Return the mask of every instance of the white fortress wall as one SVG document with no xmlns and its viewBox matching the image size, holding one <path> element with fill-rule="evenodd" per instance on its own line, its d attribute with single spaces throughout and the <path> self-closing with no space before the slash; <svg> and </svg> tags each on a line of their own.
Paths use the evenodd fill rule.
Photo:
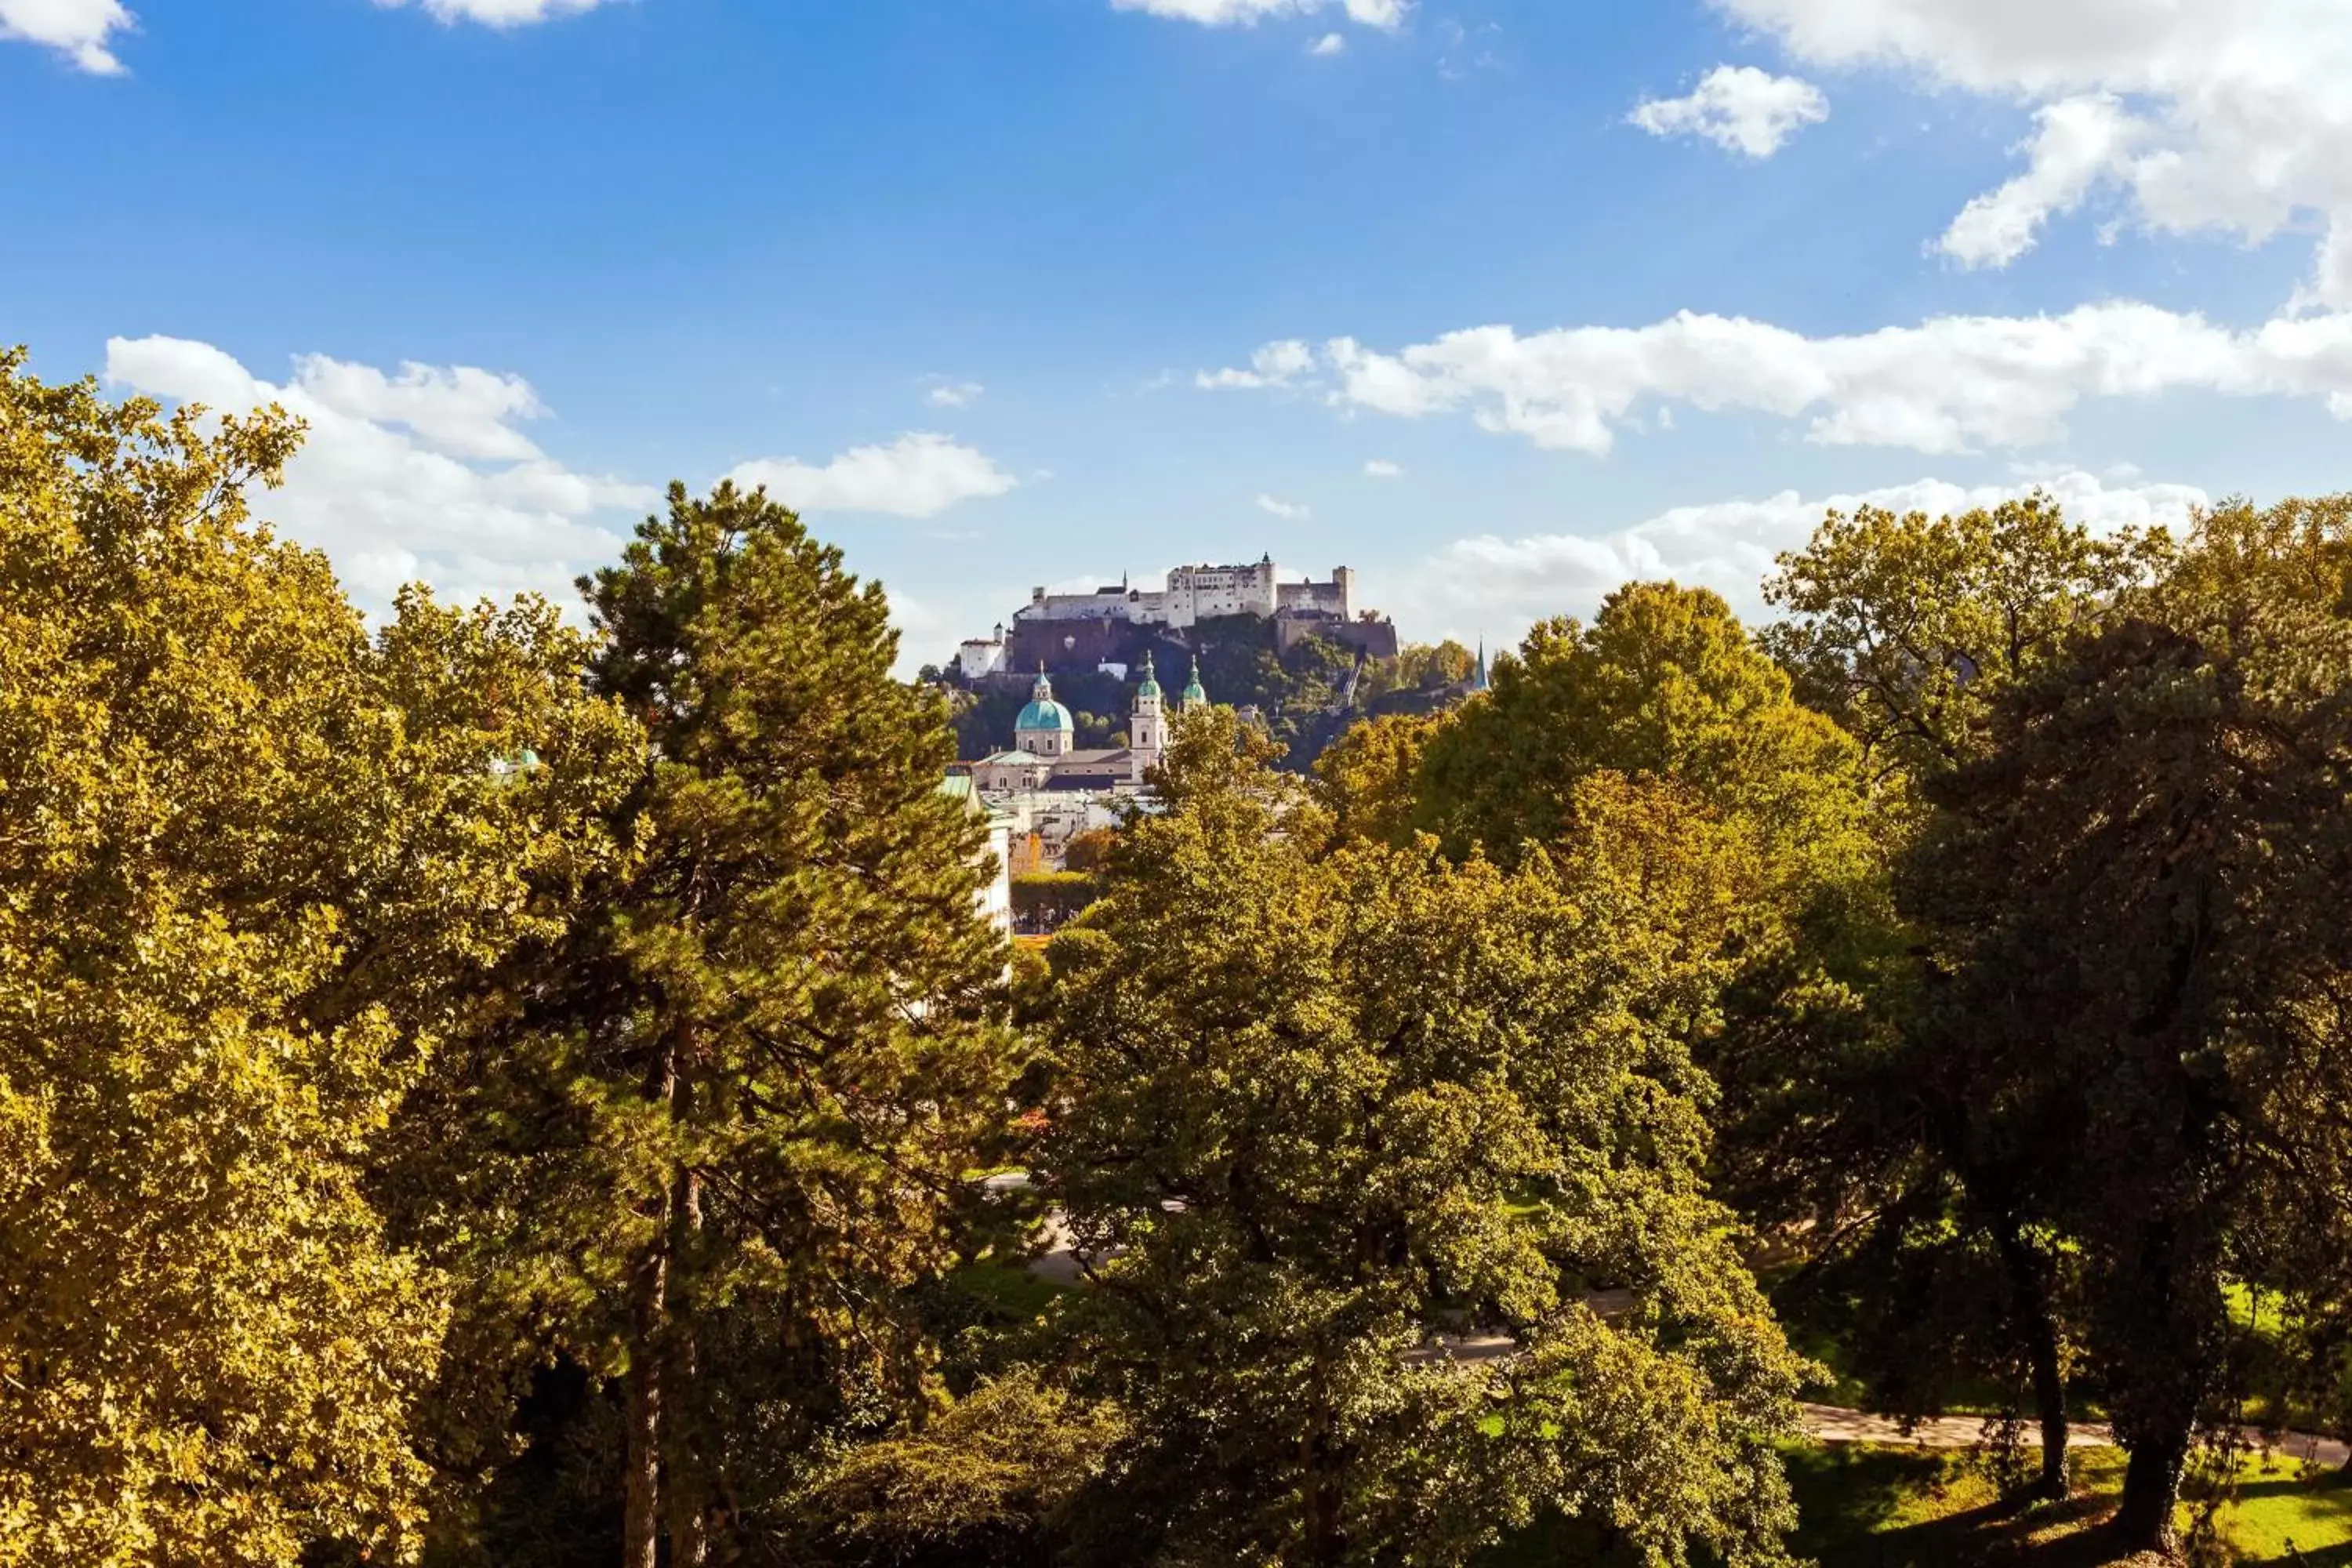
<svg viewBox="0 0 2352 1568">
<path fill-rule="evenodd" d="M 1352 620 L 1355 614 L 1352 569 L 1339 567 L 1328 583 L 1282 583 L 1278 567 L 1269 556 L 1256 563 L 1239 565 L 1184 564 L 1167 573 L 1165 591 L 1153 592 L 1126 587 L 1103 587 L 1088 593 L 1055 594 L 1039 585 L 1015 618 L 1025 623 L 1105 619 L 1181 629 L 1214 616 L 1247 616 L 1268 620 L 1283 609 L 1309 610 Z"/>
</svg>

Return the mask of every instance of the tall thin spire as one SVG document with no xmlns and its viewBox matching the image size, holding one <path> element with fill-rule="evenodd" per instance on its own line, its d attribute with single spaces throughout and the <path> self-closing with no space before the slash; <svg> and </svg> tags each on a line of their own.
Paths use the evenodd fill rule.
<svg viewBox="0 0 2352 1568">
<path fill-rule="evenodd" d="M 1182 694 L 1182 704 L 1188 711 L 1197 706 L 1207 706 L 1208 699 L 1202 682 L 1198 655 L 1192 657 L 1190 680 Z"/>
</svg>

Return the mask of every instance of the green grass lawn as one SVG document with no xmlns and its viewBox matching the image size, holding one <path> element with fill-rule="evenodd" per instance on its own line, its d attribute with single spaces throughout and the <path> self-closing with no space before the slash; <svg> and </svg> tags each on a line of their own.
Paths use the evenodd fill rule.
<svg viewBox="0 0 2352 1568">
<path fill-rule="evenodd" d="M 2023 1568 L 2087 1568 L 2108 1558 L 2099 1524 L 2111 1513 L 2120 1491 L 2124 1458 L 2115 1450 L 2082 1450 L 2077 1457 L 2077 1499 L 2065 1505 L 2042 1505 L 2021 1513 L 2006 1509 L 1985 1469 L 1965 1454 L 1874 1445 L 1809 1445 L 1790 1447 L 1786 1458 L 1801 1521 L 1790 1549 L 1824 1568 L 1969 1568 L 1989 1563 Z M 2236 1502 L 2221 1517 L 2222 1538 L 2241 1563 L 2306 1563 L 2311 1568 L 2352 1568 L 2352 1485 L 2333 1475 L 2305 1479 L 2295 1466 L 2249 1459 Z M 1552 1521 L 1483 1559 L 1481 1568 L 1526 1568 L 1594 1563 L 1590 1534 Z"/>
<path fill-rule="evenodd" d="M 1793 1547 L 1827 1568 L 1937 1568 L 1990 1562 L 2014 1562 L 2049 1568 L 2099 1562 L 2105 1553 L 2094 1527 L 2109 1516 L 2119 1496 L 2125 1459 L 2116 1449 L 2083 1450 L 2076 1456 L 2078 1497 L 2070 1502 L 2011 1513 L 1981 1468 L 1965 1455 L 1856 1444 L 1793 1448 L 1788 1461 L 1803 1521 Z M 2332 1474 L 2305 1478 L 2300 1465 L 2247 1459 L 2236 1498 L 2221 1517 L 2221 1537 L 2238 1561 L 2250 1563 L 2302 1561 L 2315 1564 L 2352 1564 L 2352 1486 Z"/>
</svg>

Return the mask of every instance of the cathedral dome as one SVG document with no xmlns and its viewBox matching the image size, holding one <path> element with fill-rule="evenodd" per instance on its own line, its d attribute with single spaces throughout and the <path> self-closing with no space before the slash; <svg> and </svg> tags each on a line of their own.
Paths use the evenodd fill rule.
<svg viewBox="0 0 2352 1568">
<path fill-rule="evenodd" d="M 1016 721 L 1016 729 L 1021 731 L 1042 730 L 1070 730 L 1075 728 L 1074 721 L 1068 710 L 1057 701 L 1049 698 L 1033 701 L 1023 710 Z"/>
<path fill-rule="evenodd" d="M 1068 710 L 1054 699 L 1050 680 L 1041 669 L 1033 691 L 1033 700 L 1021 712 L 1016 721 L 1016 732 L 1039 731 L 1073 731 L 1076 723 Z"/>
</svg>

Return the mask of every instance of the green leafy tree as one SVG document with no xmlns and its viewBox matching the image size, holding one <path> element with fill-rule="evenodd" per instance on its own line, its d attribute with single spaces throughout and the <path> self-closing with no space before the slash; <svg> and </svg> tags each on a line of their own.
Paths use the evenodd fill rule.
<svg viewBox="0 0 2352 1568">
<path fill-rule="evenodd" d="M 1705 1082 L 1662 1019 L 1706 1005 L 1710 988 L 1621 862 L 1596 852 L 1515 872 L 1358 843 L 1326 853 L 1327 821 L 1227 714 L 1187 719 L 1162 772 L 1168 812 L 1129 826 L 1111 858 L 1108 899 L 1053 946 L 1055 1119 L 1043 1155 L 1094 1279 L 1066 1321 L 1079 1387 L 1117 1403 L 1133 1426 L 1114 1468 L 1130 1483 L 1102 1502 L 1122 1561 L 1456 1563 L 1541 1509 L 1595 1521 L 1663 1563 L 1703 1549 L 1731 1563 L 1779 1562 L 1779 1534 L 1793 1521 L 1771 1442 L 1790 1430 L 1800 1369 L 1731 1246 L 1727 1215 L 1703 1194 Z M 1446 1324 L 1508 1332 L 1523 1353 L 1481 1365 L 1460 1365 L 1431 1343 Z M 1603 1320 L 1590 1293 L 1628 1291 L 1623 1313 Z"/>
<path fill-rule="evenodd" d="M 981 1385 L 925 1426 L 851 1449 L 799 1499 L 785 1531 L 794 1558 L 871 1568 L 1049 1568 L 1059 1544 L 1086 1533 L 1080 1513 L 1098 1500 L 1110 1456 L 1128 1436 L 1127 1420 L 1114 1405 L 1076 1399 L 1028 1370 L 1019 1369 Z"/>
<path fill-rule="evenodd" d="M 2042 1446 L 2037 1489 L 2054 1497 L 2066 1489 L 2068 1335 L 2060 1308 L 2068 1256 L 2053 1231 L 2030 1219 L 2028 1196 L 2062 1131 L 2019 1118 L 2012 1104 L 1979 1094 L 1961 1037 L 1977 1027 L 1967 1013 L 1921 1005 L 1912 965 L 1881 961 L 1860 1005 L 1813 1016 L 1790 1041 L 1816 1109 L 1809 1159 L 1775 1161 L 1788 1176 L 1819 1169 L 1810 1202 L 1830 1243 L 1805 1282 L 1811 1298 L 1839 1303 L 1834 1310 L 1879 1402 L 1906 1415 L 1933 1415 L 1960 1389 L 2012 1378 L 2030 1392 Z M 1922 826 L 1925 789 L 1992 746 L 1992 717 L 2006 693 L 2069 654 L 2077 638 L 2113 615 L 2117 594 L 2159 567 L 2169 546 L 2163 535 L 2096 537 L 2041 495 L 1959 516 L 1830 513 L 1804 551 L 1784 555 L 1765 593 L 1786 615 L 1762 639 L 1795 677 L 1798 693 L 1853 734 L 1867 757 L 1885 845 L 1898 850 Z"/>
<path fill-rule="evenodd" d="M 2236 1420 L 2225 1377 L 2231 1328 L 2225 1282 L 2263 1271 L 2268 1258 L 2339 1248 L 2352 1055 L 2343 997 L 2352 952 L 2338 910 L 2352 840 L 2342 781 L 2352 760 L 2352 630 L 2345 589 L 2352 562 L 2352 506 L 2342 500 L 2227 509 L 2204 520 L 2164 579 L 2122 597 L 2106 626 L 2012 689 L 1994 709 L 1990 749 L 1935 788 L 1940 809 L 1910 875 L 1910 902 L 1936 928 L 1950 976 L 1944 1008 L 1968 1025 L 1943 1032 L 1971 1094 L 2007 1107 L 2001 1122 L 2044 1134 L 2027 1202 L 2082 1250 L 2086 1351 L 2104 1370 L 2116 1432 L 2131 1454 L 2117 1524 L 2127 1546 L 2168 1548 L 2183 1470 L 2200 1422 Z"/>
<path fill-rule="evenodd" d="M 2065 651 L 2072 635 L 2103 616 L 2119 588 L 2143 579 L 2168 546 L 2162 534 L 2100 536 L 2066 520 L 2058 503 L 2040 494 L 1953 517 L 1862 508 L 1850 517 L 1832 511 L 1802 552 L 1784 554 L 1764 591 L 1785 617 L 1766 630 L 1765 643 L 1794 675 L 1802 700 L 1836 719 L 1860 741 L 1879 776 L 1916 782 L 1937 776 L 1981 751 L 1991 705 L 2012 683 Z"/>
<path fill-rule="evenodd" d="M 1882 820 L 1852 737 L 1795 700 L 1790 679 L 1711 591 L 1639 583 L 1612 594 L 1590 627 L 1564 619 L 1536 626 L 1517 656 L 1496 661 L 1488 691 L 1467 701 L 1429 732 L 1414 789 L 1413 825 L 1435 832 L 1452 856 L 1480 852 L 1508 863 L 1535 846 L 1619 837 L 1640 848 L 1646 878 L 1681 900 L 1692 952 L 1725 963 L 1722 1005 L 1688 1042 L 1719 1086 L 1716 1164 L 1722 1189 L 1762 1223 L 1834 1230 L 1858 1173 L 1848 1173 L 1854 1141 L 1845 1086 L 1884 1053 L 1884 1029 L 1868 1003 L 1900 945 L 1886 906 Z"/>
<path fill-rule="evenodd" d="M 365 1187 L 401 1100 L 444 1040 L 464 1026 L 486 969 L 535 926 L 522 867 L 549 851 L 542 800 L 493 771 L 497 760 L 554 744 L 578 710 L 577 647 L 546 609 L 452 618 L 415 595 L 375 646 L 323 562 L 247 521 L 246 488 L 274 482 L 301 431 L 277 409 L 212 422 L 200 408 L 104 403 L 90 385 L 42 386 L 8 353 L 0 360 L 0 797 L 8 825 L 0 844 L 0 1561 L 104 1564 L 293 1563 L 333 1543 L 393 1557 L 415 1549 L 429 1478 L 409 1447 L 415 1403 L 436 1373 L 447 1303 L 442 1279 L 388 1237 Z"/>
<path fill-rule="evenodd" d="M 1418 785 L 1431 739 L 1445 720 L 1405 715 L 1388 715 L 1356 723 L 1318 758 L 1313 769 L 1319 800 L 1331 814 L 1338 833 L 1402 847 L 1411 843 L 1422 816 Z"/>
<path fill-rule="evenodd" d="M 647 741 L 608 828 L 626 855 L 569 895 L 580 911 L 560 937 L 509 966 L 518 1006 L 487 1030 L 438 1097 L 446 1145 L 467 1152 L 446 1188 L 484 1342 L 538 1342 L 621 1384 L 625 1564 L 684 1567 L 740 1548 L 802 1483 L 824 1441 L 876 1426 L 927 1400 L 929 1353 L 910 1287 L 955 1260 L 951 1225 L 969 1170 L 1000 1121 L 1010 1053 L 999 1023 L 1006 949 L 977 911 L 982 829 L 939 788 L 954 750 L 939 695 L 891 678 L 897 643 L 879 586 L 862 584 L 782 507 L 725 485 L 705 499 L 673 486 L 667 511 L 644 522 L 620 563 L 583 583 L 602 639 L 593 684 L 640 721 Z"/>
<path fill-rule="evenodd" d="M 1598 770 L 1673 782 L 1710 810 L 1751 827 L 1795 888 L 1850 878 L 1861 870 L 1865 838 L 1854 745 L 1833 723 L 1795 701 L 1789 679 L 1752 641 L 1718 595 L 1668 584 L 1639 584 L 1612 594 L 1590 627 L 1564 618 L 1535 626 L 1517 654 L 1496 661 L 1489 692 L 1466 705 L 1428 742 L 1420 787 L 1422 819 L 1458 858 L 1475 847 L 1508 864 L 1528 845 L 1551 842 L 1573 827 L 1572 805 L 1579 782 Z"/>
<path fill-rule="evenodd" d="M 1357 695 L 1365 703 L 1376 703 L 1381 699 L 1402 693 L 1433 694 L 1466 682 L 1475 670 L 1476 656 L 1461 643 L 1450 639 L 1437 645 L 1407 645 L 1395 658 L 1371 661 L 1364 669 Z"/>
</svg>

